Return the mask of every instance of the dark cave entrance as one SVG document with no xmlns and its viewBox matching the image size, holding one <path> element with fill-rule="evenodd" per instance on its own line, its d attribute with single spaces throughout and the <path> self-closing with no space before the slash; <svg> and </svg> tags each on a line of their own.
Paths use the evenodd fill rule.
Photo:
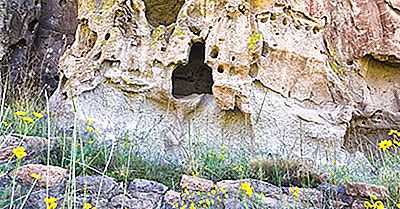
<svg viewBox="0 0 400 209">
<path fill-rule="evenodd" d="M 201 42 L 195 42 L 192 46 L 190 51 L 189 58 L 189 62 L 185 65 L 180 65 L 173 71 L 172 78 L 172 84 L 173 86 L 172 93 L 175 98 L 181 98 L 188 95 L 193 94 L 212 94 L 212 88 L 213 84 L 212 75 L 212 70 L 209 66 L 204 63 L 205 57 L 205 44 Z"/>
</svg>

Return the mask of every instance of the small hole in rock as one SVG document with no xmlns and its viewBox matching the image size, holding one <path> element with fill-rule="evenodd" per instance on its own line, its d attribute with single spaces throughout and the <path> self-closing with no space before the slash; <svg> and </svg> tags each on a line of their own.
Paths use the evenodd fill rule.
<svg viewBox="0 0 400 209">
<path fill-rule="evenodd" d="M 215 59 L 216 58 L 217 58 L 219 54 L 219 50 L 218 47 L 214 46 L 213 46 L 210 54 L 211 58 Z"/>
<path fill-rule="evenodd" d="M 224 70 L 222 66 L 220 66 L 217 68 L 217 72 L 222 73 L 224 72 Z"/>
<path fill-rule="evenodd" d="M 100 59 L 102 53 L 100 52 L 98 53 L 95 55 L 94 54 L 93 60 L 95 60 L 95 61 L 99 59 Z"/>
<path fill-rule="evenodd" d="M 236 60 L 235 56 L 232 56 L 231 59 L 232 63 L 233 62 Z"/>
<path fill-rule="evenodd" d="M 235 74 L 235 66 L 231 66 L 229 70 L 230 72 L 230 74 Z"/>
<path fill-rule="evenodd" d="M 110 36 L 110 33 L 107 33 L 105 36 L 105 40 L 109 40 Z"/>
<path fill-rule="evenodd" d="M 204 63 L 205 57 L 205 44 L 201 42 L 195 42 L 192 46 L 190 51 L 189 58 L 189 62 L 185 65 L 178 65 L 175 69 L 172 74 L 172 93 L 175 98 L 181 98 L 193 94 L 212 94 L 212 87 L 214 83 L 212 79 L 212 70 L 209 66 Z"/>
</svg>

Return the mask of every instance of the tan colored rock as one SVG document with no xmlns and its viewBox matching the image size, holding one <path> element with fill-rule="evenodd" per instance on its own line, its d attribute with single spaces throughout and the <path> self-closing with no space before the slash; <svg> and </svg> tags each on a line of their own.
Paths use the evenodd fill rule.
<svg viewBox="0 0 400 209">
<path fill-rule="evenodd" d="M 213 189 L 215 185 L 211 180 L 209 180 L 198 177 L 186 175 L 183 175 L 181 179 L 181 180 L 180 184 L 182 188 L 186 188 L 190 190 L 201 191 L 209 191 Z"/>
<path fill-rule="evenodd" d="M 349 183 L 345 185 L 345 190 L 347 195 L 352 196 L 358 197 L 369 198 L 373 195 L 375 195 L 376 196 L 378 200 L 384 200 L 389 196 L 389 192 L 387 188 L 383 186 L 371 184 L 360 182 L 355 182 L 353 183 Z"/>
<path fill-rule="evenodd" d="M 27 164 L 29 165 L 24 165 L 14 170 L 8 174 L 12 179 L 15 175 L 20 183 L 29 184 L 33 184 L 36 179 L 32 176 L 32 174 L 39 175 L 40 177 L 38 181 L 37 179 L 37 185 L 41 187 L 46 187 L 47 184 L 50 187 L 55 187 L 60 185 L 67 177 L 67 170 L 63 168 L 55 166 L 49 166 L 37 164 Z"/>
<path fill-rule="evenodd" d="M 83 0 L 79 7 L 79 25 L 75 42 L 60 60 L 61 82 L 57 91 L 51 99 L 51 106 L 63 125 L 68 128 L 75 115 L 83 124 L 87 117 L 93 118 L 104 140 L 113 140 L 122 132 L 148 133 L 144 146 L 167 159 L 181 160 L 179 156 L 186 156 L 183 150 L 189 150 L 190 136 L 200 135 L 200 142 L 218 147 L 223 143 L 240 150 L 245 146 L 253 152 L 306 158 L 317 165 L 325 164 L 333 159 L 344 163 L 355 150 L 346 145 L 361 129 L 352 129 L 357 119 L 355 115 L 361 113 L 388 111 L 395 122 L 399 118 L 396 92 L 400 89 L 397 70 L 400 49 L 398 41 L 399 29 L 396 1 L 381 1 L 369 0 L 350 2 L 321 0 L 255 1 L 233 0 L 222 1 L 206 0 L 190 0 L 171 6 L 162 1 L 154 2 L 135 0 L 94 4 L 92 0 Z M 147 8 L 153 2 L 160 8 L 171 8 L 162 19 L 156 19 L 163 15 Z M 385 66 L 379 69 L 364 61 L 369 57 Z M 380 128 L 372 124 L 380 133 L 390 128 L 386 123 Z M 77 111 L 73 113 L 73 107 L 72 97 Z M 110 131 L 110 124 L 117 124 Z"/>
<path fill-rule="evenodd" d="M 165 202 L 170 205 L 175 206 L 175 204 L 179 204 L 181 198 L 180 197 L 180 193 L 173 190 L 170 190 L 166 192 L 164 198 Z"/>
</svg>

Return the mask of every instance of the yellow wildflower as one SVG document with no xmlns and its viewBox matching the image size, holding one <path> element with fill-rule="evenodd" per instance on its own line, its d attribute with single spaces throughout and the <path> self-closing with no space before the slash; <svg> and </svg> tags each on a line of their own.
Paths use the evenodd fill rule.
<svg viewBox="0 0 400 209">
<path fill-rule="evenodd" d="M 196 195 L 201 195 L 201 192 L 199 191 L 195 192 L 198 194 Z"/>
<path fill-rule="evenodd" d="M 212 206 L 213 204 L 214 206 L 215 202 L 212 198 L 210 201 Z"/>
<path fill-rule="evenodd" d="M 372 205 L 369 201 L 365 201 L 364 203 L 364 207 L 367 209 L 374 207 Z"/>
<path fill-rule="evenodd" d="M 44 117 L 43 116 L 41 113 L 37 112 L 33 112 L 33 114 L 36 118 L 40 119 Z"/>
<path fill-rule="evenodd" d="M 31 176 L 33 178 L 37 180 L 40 180 L 41 179 L 41 175 L 39 174 L 32 173 Z"/>
<path fill-rule="evenodd" d="M 25 116 L 27 113 L 23 111 L 18 111 L 14 113 L 16 114 L 14 115 L 21 116 Z"/>
<path fill-rule="evenodd" d="M 195 207 L 194 203 L 191 203 L 190 208 L 191 209 L 195 209 Z"/>
<path fill-rule="evenodd" d="M 186 209 L 187 208 L 187 204 L 183 205 L 180 209 Z"/>
<path fill-rule="evenodd" d="M 93 206 L 89 203 L 85 203 L 83 207 L 83 209 L 91 209 L 92 207 Z"/>
<path fill-rule="evenodd" d="M 94 124 L 94 120 L 89 118 L 88 118 L 85 120 L 89 123 L 87 124 L 93 125 Z"/>
<path fill-rule="evenodd" d="M 6 127 L 10 126 L 9 125 L 9 123 L 4 121 L 0 123 Z"/>
<path fill-rule="evenodd" d="M 54 203 L 56 200 L 56 198 L 52 197 L 48 198 L 44 198 L 44 202 L 47 204 Z"/>
<path fill-rule="evenodd" d="M 214 195 L 217 193 L 216 190 L 212 190 L 211 193 Z"/>
<path fill-rule="evenodd" d="M 293 188 L 295 189 L 291 188 L 289 190 L 291 194 L 292 192 L 293 197 L 297 198 L 295 199 L 299 198 L 300 189 L 296 186 L 296 187 Z"/>
<path fill-rule="evenodd" d="M 381 201 L 377 201 L 376 203 L 375 201 L 374 208 L 379 209 L 384 209 L 384 205 Z"/>
<path fill-rule="evenodd" d="M 21 147 L 17 147 L 12 150 L 12 151 L 15 156 L 19 159 L 21 159 L 27 155 L 26 151 L 25 153 L 25 148 Z"/>
<path fill-rule="evenodd" d="M 211 203 L 209 199 L 206 199 L 205 202 L 207 205 L 211 205 Z"/>
<path fill-rule="evenodd" d="M 91 132 L 95 131 L 94 130 L 92 127 L 88 126 L 87 127 L 87 131 Z"/>
<path fill-rule="evenodd" d="M 372 195 L 369 197 L 373 200 L 377 200 L 377 196 L 376 195 Z"/>
<path fill-rule="evenodd" d="M 188 195 L 189 195 L 189 193 L 188 189 L 184 189 L 185 194 Z"/>
<path fill-rule="evenodd" d="M 175 205 L 175 208 L 178 208 L 179 206 L 179 204 L 177 202 Z"/>
<path fill-rule="evenodd" d="M 196 177 L 197 176 L 200 174 L 197 172 L 192 172 L 192 176 Z"/>
<path fill-rule="evenodd" d="M 229 198 L 229 195 L 228 194 L 224 194 L 224 198 Z"/>
<path fill-rule="evenodd" d="M 28 117 L 23 117 L 22 120 L 27 123 L 34 123 L 34 120 L 32 118 Z"/>
<path fill-rule="evenodd" d="M 47 207 L 47 209 L 55 209 L 57 207 L 57 203 L 54 202 L 54 203 L 49 204 Z"/>
<path fill-rule="evenodd" d="M 392 141 L 390 140 L 384 140 L 379 143 L 379 148 L 383 150 L 385 150 L 391 147 L 392 145 Z"/>
<path fill-rule="evenodd" d="M 396 130 L 390 130 L 388 133 L 389 137 L 390 136 L 394 134 L 399 135 L 399 132 Z"/>
<path fill-rule="evenodd" d="M 400 147 L 400 141 L 393 140 L 393 143 L 398 146 Z"/>
<path fill-rule="evenodd" d="M 253 195 L 253 190 L 254 188 L 248 183 L 242 183 L 239 189 L 244 191 L 249 197 L 252 197 Z"/>
<path fill-rule="evenodd" d="M 47 209 L 55 209 L 57 207 L 56 198 L 52 197 L 48 198 L 45 198 L 44 201 L 46 203 L 47 207 Z"/>
<path fill-rule="evenodd" d="M 400 209 L 400 203 L 399 203 L 395 206 L 398 206 L 396 207 Z"/>
<path fill-rule="evenodd" d="M 93 140 L 90 140 L 89 143 L 91 146 L 93 144 Z"/>
<path fill-rule="evenodd" d="M 210 191 L 209 193 L 208 191 L 207 196 L 209 196 L 210 198 L 211 194 Z"/>
</svg>

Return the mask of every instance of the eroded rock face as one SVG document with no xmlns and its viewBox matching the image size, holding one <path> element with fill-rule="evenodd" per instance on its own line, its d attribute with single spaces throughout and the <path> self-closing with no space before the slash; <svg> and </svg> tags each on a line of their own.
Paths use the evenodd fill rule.
<svg viewBox="0 0 400 209">
<path fill-rule="evenodd" d="M 64 52 L 67 46 L 73 42 L 77 23 L 77 0 L 64 0 L 66 1 L 50 0 L 39 1 L 33 0 L 0 0 L 0 61 L 2 65 L 1 69 L 3 82 L 8 78 L 9 85 L 13 87 L 10 91 L 14 94 L 19 93 L 16 89 L 21 90 L 28 89 L 33 93 L 36 87 L 39 92 L 43 86 L 48 85 L 48 90 L 53 91 L 57 87 L 58 81 L 58 61 L 60 57 Z M 24 88 L 18 87 L 23 86 Z"/>
<path fill-rule="evenodd" d="M 52 106 L 67 128 L 72 126 L 71 120 L 76 116 L 79 120 L 94 119 L 94 125 L 103 133 L 109 133 L 106 138 L 112 140 L 119 137 L 128 131 L 135 138 L 146 141 L 142 146 L 165 156 L 181 157 L 181 150 L 189 144 L 189 136 L 199 136 L 198 140 L 214 146 L 229 143 L 234 149 L 249 147 L 255 153 L 301 156 L 319 162 L 335 158 L 344 159 L 350 149 L 345 140 L 357 140 L 358 128 L 352 128 L 357 114 L 366 115 L 369 110 L 389 111 L 395 123 L 378 129 L 383 133 L 392 127 L 400 127 L 396 92 L 390 97 L 382 96 L 381 91 L 387 88 L 388 95 L 399 90 L 398 64 L 400 48 L 399 38 L 399 14 L 395 11 L 396 3 L 371 0 L 349 2 L 317 0 L 307 1 L 245 1 L 240 0 L 212 1 L 189 0 L 183 3 L 175 21 L 165 18 L 158 19 L 160 14 L 145 14 L 152 9 L 146 7 L 151 1 L 130 0 L 126 1 L 106 1 L 97 4 L 89 0 L 83 0 L 79 6 L 79 24 L 74 44 L 63 56 L 60 62 L 60 68 L 63 73 L 59 88 L 52 99 Z M 382 75 L 380 69 L 366 60 L 370 56 L 381 61 L 387 76 Z M 72 98 L 77 108 L 76 115 L 72 111 Z M 181 90 L 179 94 L 173 94 L 177 88 Z M 196 50 L 200 46 L 205 50 Z M 345 136 L 357 136 L 353 139 Z"/>
</svg>

